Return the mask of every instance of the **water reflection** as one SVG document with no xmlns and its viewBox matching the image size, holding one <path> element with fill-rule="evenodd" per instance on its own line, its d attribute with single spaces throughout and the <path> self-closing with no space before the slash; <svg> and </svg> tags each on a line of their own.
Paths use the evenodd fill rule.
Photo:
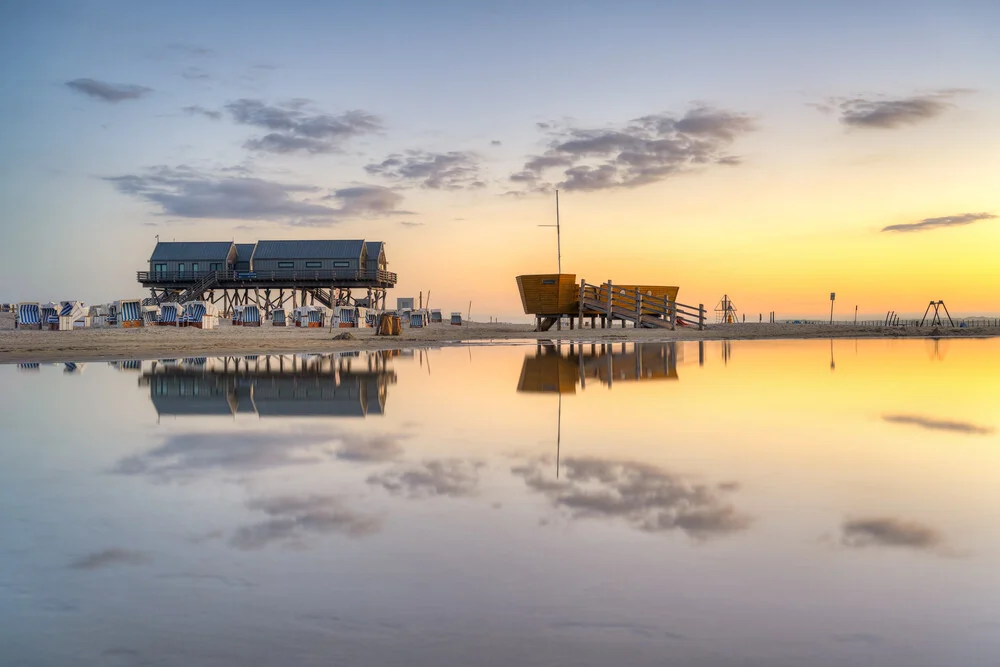
<svg viewBox="0 0 1000 667">
<path fill-rule="evenodd" d="M 215 357 L 157 361 L 142 370 L 140 386 L 149 386 L 150 399 L 160 416 L 227 415 L 254 413 L 261 417 L 361 417 L 383 414 L 389 386 L 397 381 L 395 373 L 389 366 L 394 351 L 377 351 L 310 355 L 255 355 L 240 357 Z"/>
<path fill-rule="evenodd" d="M 524 358 L 518 387 L 518 392 L 533 392 L 574 394 L 578 384 L 584 390 L 588 381 L 595 382 L 610 387 L 616 382 L 629 382 L 653 380 L 678 380 L 677 365 L 681 348 L 675 343 L 571 344 L 567 346 L 558 346 L 552 343 L 539 343 L 534 353 L 527 353 Z"/>
</svg>

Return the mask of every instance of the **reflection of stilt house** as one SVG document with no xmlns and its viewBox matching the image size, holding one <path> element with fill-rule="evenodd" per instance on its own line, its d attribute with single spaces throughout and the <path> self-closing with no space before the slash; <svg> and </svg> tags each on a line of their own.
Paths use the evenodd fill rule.
<svg viewBox="0 0 1000 667">
<path fill-rule="evenodd" d="M 341 417 L 383 415 L 389 385 L 395 382 L 395 373 L 386 366 L 390 355 L 380 351 L 360 355 L 313 355 L 306 357 L 287 355 L 261 355 L 253 357 L 220 357 L 166 364 L 155 362 L 140 380 L 140 385 L 149 385 L 151 400 L 159 415 L 232 415 L 241 413 L 256 414 L 261 417 L 303 417 L 310 416 Z"/>
</svg>

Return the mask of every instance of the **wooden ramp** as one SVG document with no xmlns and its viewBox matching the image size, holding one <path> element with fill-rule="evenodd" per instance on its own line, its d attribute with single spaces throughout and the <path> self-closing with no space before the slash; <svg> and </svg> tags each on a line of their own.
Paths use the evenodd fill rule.
<svg viewBox="0 0 1000 667">
<path fill-rule="evenodd" d="M 600 317 L 609 323 L 617 319 L 623 323 L 630 322 L 636 327 L 674 329 L 678 326 L 697 326 L 700 330 L 704 329 L 705 311 L 702 303 L 696 307 L 676 302 L 676 287 L 672 292 L 659 295 L 653 293 L 653 288 L 645 289 L 640 286 L 615 286 L 610 281 L 599 286 L 588 284 L 581 279 L 579 291 L 579 316 L 581 320 L 585 317 Z"/>
</svg>

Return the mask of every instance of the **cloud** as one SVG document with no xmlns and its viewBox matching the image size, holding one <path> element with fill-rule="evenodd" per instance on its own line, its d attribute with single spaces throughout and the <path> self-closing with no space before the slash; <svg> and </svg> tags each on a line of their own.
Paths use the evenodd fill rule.
<svg viewBox="0 0 1000 667">
<path fill-rule="evenodd" d="M 739 160 L 725 152 L 737 139 L 755 129 L 753 120 L 747 115 L 704 107 L 696 107 L 679 119 L 662 113 L 634 119 L 621 128 L 590 129 L 570 127 L 557 131 L 549 124 L 537 124 L 540 129 L 554 132 L 548 150 L 542 155 L 533 156 L 526 161 L 523 168 L 509 177 L 510 181 L 523 188 L 510 194 L 547 191 L 553 187 L 568 190 L 596 191 L 605 189 L 637 187 L 661 181 L 675 175 L 713 164 L 735 165 Z M 560 170 L 562 180 L 553 184 L 544 174 L 550 170 Z"/>
<path fill-rule="evenodd" d="M 406 213 L 393 208 L 403 198 L 389 189 L 376 186 L 361 186 L 337 190 L 321 199 L 338 202 L 336 207 L 302 199 L 303 195 L 320 193 L 320 187 L 281 183 L 225 170 L 215 173 L 207 173 L 183 165 L 176 167 L 159 166 L 142 173 L 104 178 L 121 193 L 158 205 L 162 215 L 199 219 L 261 220 L 279 221 L 298 226 L 317 226 L 343 217 Z"/>
<path fill-rule="evenodd" d="M 305 152 L 310 153 L 327 153 L 339 150 L 342 143 L 349 138 L 377 132 L 382 128 L 381 120 L 375 115 L 359 110 L 348 111 L 338 116 L 325 113 L 306 111 L 310 104 L 309 100 L 294 100 L 282 105 L 268 105 L 260 100 L 243 98 L 227 104 L 225 108 L 236 123 L 258 127 L 271 131 L 262 137 L 249 140 L 245 145 L 249 149 L 277 153 Z"/>
<path fill-rule="evenodd" d="M 335 458 L 346 461 L 365 463 L 378 463 L 390 461 L 397 459 L 402 455 L 403 449 L 400 440 L 406 436 L 399 434 L 387 434 L 359 435 L 350 434 L 338 436 L 339 443 L 334 453 Z"/>
<path fill-rule="evenodd" d="M 493 146 L 500 146 L 502 145 L 502 141 L 498 140 L 491 140 L 490 144 Z"/>
<path fill-rule="evenodd" d="M 281 467 L 316 463 L 331 457 L 339 460 L 355 462 L 386 462 L 399 458 L 403 451 L 400 441 L 406 435 L 337 433 L 324 429 L 305 430 L 299 429 L 285 432 L 248 432 L 178 433 L 165 436 L 161 445 L 145 453 L 129 456 L 120 460 L 112 470 L 115 474 L 144 475 L 166 479 L 181 479 L 209 472 L 243 473 L 261 471 Z M 330 450 L 321 450 L 321 446 L 331 446 Z"/>
<path fill-rule="evenodd" d="M 478 470 L 482 467 L 482 463 L 465 461 L 457 459 L 423 461 L 418 464 L 398 468 L 369 476 L 367 480 L 369 484 L 381 486 L 394 495 L 399 495 L 414 498 L 424 498 L 434 496 L 462 497 L 476 495 L 479 481 Z"/>
<path fill-rule="evenodd" d="M 411 228 L 417 227 L 424 226 L 425 223 L 413 221 L 399 221 L 400 225 Z"/>
<path fill-rule="evenodd" d="M 222 116 L 221 112 L 214 110 L 208 109 L 199 105 L 194 105 L 181 108 L 187 115 L 201 115 L 214 120 L 219 120 Z"/>
<path fill-rule="evenodd" d="M 381 162 L 367 165 L 364 169 L 370 174 L 379 175 L 399 181 L 407 181 L 431 189 L 453 190 L 486 187 L 480 173 L 480 157 L 470 152 L 455 151 L 446 153 L 433 153 L 421 151 L 408 151 L 402 154 L 393 154 Z"/>
<path fill-rule="evenodd" d="M 257 550 L 274 543 L 296 544 L 311 534 L 327 535 L 342 534 L 355 538 L 374 534 L 382 528 L 378 517 L 355 511 L 344 504 L 343 500 L 334 496 L 310 495 L 306 496 L 283 496 L 252 501 L 247 505 L 250 509 L 262 512 L 271 517 L 263 521 L 238 528 L 229 540 L 229 545 L 242 550 Z"/>
<path fill-rule="evenodd" d="M 902 98 L 890 99 L 855 97 L 850 99 L 838 99 L 830 101 L 838 104 L 840 111 L 840 122 L 848 126 L 871 129 L 892 129 L 920 123 L 940 116 L 953 106 L 948 100 L 958 95 L 974 92 L 966 89 L 948 89 L 926 94 Z"/>
<path fill-rule="evenodd" d="M 311 432 L 294 430 L 281 433 L 249 432 L 178 433 L 165 436 L 161 445 L 146 453 L 129 456 L 120 460 L 112 470 L 115 474 L 144 475 L 169 479 L 187 477 L 205 472 L 220 471 L 241 473 L 265 470 L 277 467 L 314 463 L 323 459 L 311 448 L 330 441 L 335 436 L 318 431 Z"/>
<path fill-rule="evenodd" d="M 139 565 L 149 562 L 149 556 L 143 552 L 117 548 L 111 548 L 102 551 L 91 553 L 71 562 L 68 566 L 72 569 L 87 570 L 94 570 L 117 565 Z"/>
<path fill-rule="evenodd" d="M 937 419 L 918 415 L 896 414 L 882 415 L 883 420 L 890 423 L 911 425 L 930 430 L 938 430 L 977 435 L 988 435 L 994 433 L 995 429 L 991 427 L 981 426 L 966 422 Z"/>
<path fill-rule="evenodd" d="M 724 490 L 692 482 L 681 476 L 651 465 L 636 462 L 595 459 L 571 459 L 562 461 L 562 479 L 546 478 L 543 462 L 537 462 L 513 468 L 511 472 L 524 479 L 529 489 L 544 494 L 555 507 L 568 511 L 572 518 L 600 518 L 621 520 L 637 530 L 648 532 L 663 532 L 678 529 L 695 538 L 702 539 L 743 530 L 750 525 L 751 519 L 737 511 L 724 497 Z"/>
<path fill-rule="evenodd" d="M 76 91 L 97 99 L 111 103 L 115 103 L 132 99 L 138 99 L 152 92 L 152 89 L 144 86 L 132 84 L 115 84 L 88 78 L 81 78 L 66 82 L 67 86 Z"/>
<path fill-rule="evenodd" d="M 943 544 L 943 537 L 935 530 L 922 524 L 891 518 L 861 518 L 848 520 L 843 523 L 841 543 L 845 546 L 854 548 L 877 547 L 895 547 L 922 550 L 936 550 Z"/>
<path fill-rule="evenodd" d="M 187 43 L 175 42 L 167 45 L 167 50 L 178 54 L 195 57 L 213 57 L 217 54 L 213 49 Z"/>
<path fill-rule="evenodd" d="M 188 67 L 182 70 L 180 74 L 182 78 L 193 81 L 204 81 L 212 79 L 211 75 L 201 68 L 197 67 Z"/>
<path fill-rule="evenodd" d="M 997 215 L 983 212 L 981 213 L 970 213 L 932 218 L 928 218 L 912 223 L 890 225 L 883 228 L 881 232 L 906 232 L 925 231 L 942 228 L 968 225 L 979 221 L 996 219 Z"/>
</svg>

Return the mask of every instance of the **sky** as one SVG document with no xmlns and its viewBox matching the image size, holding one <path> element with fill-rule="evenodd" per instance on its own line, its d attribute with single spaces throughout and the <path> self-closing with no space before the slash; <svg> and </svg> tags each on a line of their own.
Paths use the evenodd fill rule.
<svg viewBox="0 0 1000 667">
<path fill-rule="evenodd" d="M 684 2 L 296 2 L 136 3 L 100 2 L 3 3 L 0 22 L 0 301 L 79 299 L 94 303 L 143 294 L 134 272 L 145 269 L 155 240 L 382 239 L 399 282 L 388 298 L 431 292 L 432 307 L 523 320 L 514 276 L 557 269 L 555 223 L 555 189 L 559 192 L 563 271 L 592 282 L 680 285 L 679 301 L 713 308 L 725 293 L 749 319 L 774 310 L 779 318 L 829 315 L 829 292 L 837 292 L 837 314 L 922 313 L 929 300 L 944 300 L 953 314 L 1000 314 L 1000 78 L 999 5 L 979 2 L 788 3 Z"/>
</svg>

